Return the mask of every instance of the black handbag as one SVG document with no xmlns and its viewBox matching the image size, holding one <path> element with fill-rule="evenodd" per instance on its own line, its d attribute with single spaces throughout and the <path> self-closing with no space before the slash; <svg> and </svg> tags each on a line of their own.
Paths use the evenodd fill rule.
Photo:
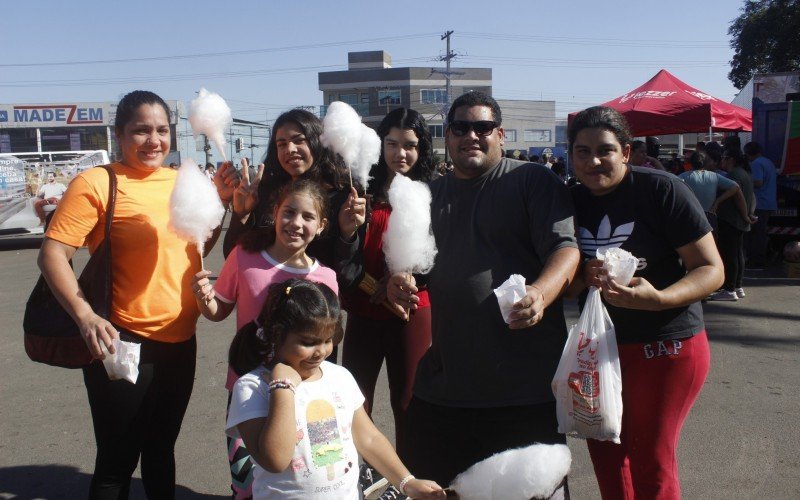
<svg viewBox="0 0 800 500">
<path fill-rule="evenodd" d="M 64 368 L 81 368 L 89 365 L 93 359 L 77 325 L 57 300 L 44 278 L 41 274 L 26 304 L 23 323 L 25 349 L 29 358 L 34 361 Z M 109 194 L 106 212 L 104 239 L 90 258 L 78 280 L 79 286 L 95 313 L 104 318 L 109 319 L 112 295 L 111 256 L 110 238 L 117 190 L 117 181 L 113 170 L 108 166 L 102 166 L 109 174 Z"/>
</svg>

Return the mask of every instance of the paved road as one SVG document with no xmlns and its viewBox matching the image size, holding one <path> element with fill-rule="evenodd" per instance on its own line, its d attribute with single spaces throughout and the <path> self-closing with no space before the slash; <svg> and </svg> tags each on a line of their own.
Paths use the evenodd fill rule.
<svg viewBox="0 0 800 500">
<path fill-rule="evenodd" d="M 748 273 L 745 283 L 748 297 L 737 303 L 708 303 L 705 308 L 712 353 L 712 370 L 700 397 L 685 426 L 679 455 L 685 499 L 800 498 L 800 426 L 797 419 L 800 408 L 800 280 L 783 279 L 778 268 L 765 273 Z M 0 498 L 84 498 L 94 462 L 94 445 L 89 411 L 80 371 L 58 369 L 30 362 L 23 352 L 21 325 L 24 303 L 38 275 L 36 241 L 0 241 L 0 361 Z M 227 465 L 223 429 L 226 394 L 224 387 L 227 346 L 235 329 L 233 319 L 215 324 L 201 319 L 198 327 L 199 359 L 194 392 L 177 446 L 179 498 L 226 498 Z M 599 498 L 584 442 L 570 440 L 574 463 L 569 482 L 574 499 Z M 377 425 L 391 433 L 392 423 L 385 380 L 382 376 L 375 412 Z M 218 247 L 207 261 L 207 267 L 217 271 L 223 261 Z M 132 498 L 144 498 L 140 480 L 134 481 Z M 80 250 L 75 264 L 80 268 L 86 261 L 86 251 Z M 573 305 L 568 316 L 573 323 L 577 316 Z"/>
</svg>

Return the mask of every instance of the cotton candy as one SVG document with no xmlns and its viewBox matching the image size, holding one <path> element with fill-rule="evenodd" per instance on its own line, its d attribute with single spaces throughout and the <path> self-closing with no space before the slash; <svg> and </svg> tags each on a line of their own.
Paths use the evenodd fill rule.
<svg viewBox="0 0 800 500">
<path fill-rule="evenodd" d="M 182 162 L 170 200 L 170 216 L 169 227 L 182 239 L 197 245 L 198 251 L 202 257 L 205 241 L 210 237 L 214 229 L 219 226 L 225 211 L 213 183 L 200 170 L 195 162 L 190 159 Z"/>
<path fill-rule="evenodd" d="M 196 98 L 189 104 L 188 119 L 195 135 L 204 134 L 215 146 L 225 160 L 227 160 L 225 153 L 225 132 L 233 123 L 231 111 L 229 107 L 221 96 L 215 93 L 207 91 L 205 88 L 201 88 Z"/>
<path fill-rule="evenodd" d="M 323 120 L 323 132 L 320 138 L 323 145 L 342 157 L 352 176 L 362 187 L 366 187 L 368 182 L 370 169 L 379 159 L 381 147 L 381 142 L 375 131 L 361 122 L 361 118 L 351 106 L 343 102 L 335 101 L 329 105 L 326 115 Z"/>
<path fill-rule="evenodd" d="M 571 455 L 567 446 L 560 444 L 551 445 L 535 444 L 527 447 L 509 450 L 495 455 L 476 464 L 457 476 L 450 487 L 457 492 L 461 500 L 526 500 L 532 498 L 549 498 L 568 474 L 571 463 Z"/>
<path fill-rule="evenodd" d="M 429 188 L 425 183 L 414 181 L 402 175 L 395 175 L 388 192 L 389 203 L 392 207 L 392 214 L 383 237 L 383 249 L 388 267 L 392 274 L 402 272 L 427 274 L 433 266 L 437 251 L 435 241 L 431 231 L 431 217 L 430 213 L 431 195 Z"/>
</svg>

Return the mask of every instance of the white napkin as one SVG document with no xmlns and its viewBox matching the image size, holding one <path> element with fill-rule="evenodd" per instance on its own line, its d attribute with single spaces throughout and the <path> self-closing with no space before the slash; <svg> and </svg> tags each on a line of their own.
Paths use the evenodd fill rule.
<svg viewBox="0 0 800 500">
<path fill-rule="evenodd" d="M 625 286 L 629 284 L 637 268 L 639 262 L 638 258 L 634 257 L 631 253 L 619 248 L 609 247 L 597 249 L 596 253 L 598 259 L 603 260 L 603 268 L 608 271 L 608 277 L 613 279 L 618 284 Z"/>
<path fill-rule="evenodd" d="M 517 274 L 513 274 L 502 284 L 497 288 L 493 290 L 497 298 L 504 321 L 508 324 L 510 323 L 509 316 L 513 311 L 513 305 L 526 296 L 527 292 L 525 284 L 525 278 L 521 275 Z"/>
<path fill-rule="evenodd" d="M 105 355 L 103 363 L 110 380 L 114 380 L 123 379 L 135 384 L 138 378 L 139 372 L 138 366 L 140 358 L 141 345 L 137 343 L 122 341 L 114 338 L 113 343 L 115 350 L 115 354 L 110 354 L 103 342 L 99 342 Z"/>
</svg>

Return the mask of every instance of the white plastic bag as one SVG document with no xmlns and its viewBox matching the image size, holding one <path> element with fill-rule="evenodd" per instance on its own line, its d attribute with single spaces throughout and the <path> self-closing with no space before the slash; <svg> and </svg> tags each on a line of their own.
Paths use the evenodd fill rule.
<svg viewBox="0 0 800 500">
<path fill-rule="evenodd" d="M 111 355 L 103 342 L 99 343 L 105 355 L 103 363 L 110 380 L 116 380 L 123 379 L 135 384 L 138 378 L 139 372 L 138 366 L 140 357 L 141 344 L 114 339 L 113 342 L 115 353 Z"/>
<path fill-rule="evenodd" d="M 527 290 L 525 284 L 525 279 L 522 275 L 516 274 L 512 274 L 504 283 L 494 290 L 504 320 L 508 325 L 510 322 L 509 316 L 513 311 L 514 304 L 519 301 L 527 295 Z"/>
<path fill-rule="evenodd" d="M 622 416 L 621 375 L 617 345 L 613 324 L 601 300 L 600 293 L 596 287 L 590 287 L 585 305 L 578 322 L 571 329 L 552 383 L 557 408 L 558 432 L 577 437 L 619 443 Z"/>
</svg>

